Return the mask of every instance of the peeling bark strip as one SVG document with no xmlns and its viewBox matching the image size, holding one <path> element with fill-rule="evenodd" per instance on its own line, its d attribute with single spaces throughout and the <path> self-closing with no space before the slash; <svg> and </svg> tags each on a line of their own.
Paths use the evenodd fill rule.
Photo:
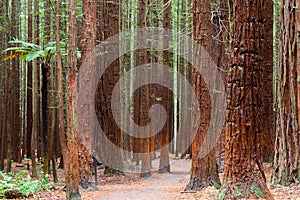
<svg viewBox="0 0 300 200">
<path fill-rule="evenodd" d="M 287 185 L 298 182 L 299 164 L 299 136 L 298 113 L 297 102 L 299 104 L 299 90 L 297 91 L 300 83 L 296 81 L 298 75 L 297 70 L 297 41 L 296 18 L 296 10 L 297 2 L 296 0 L 288 1 L 283 0 L 280 12 L 280 31 L 281 31 L 279 43 L 279 50 L 277 72 L 277 84 L 276 93 L 277 97 L 276 108 L 276 138 L 275 147 L 274 170 L 272 177 L 272 182 L 278 184 Z"/>
<path fill-rule="evenodd" d="M 236 190 L 240 191 L 239 197 L 254 198 L 260 197 L 259 192 L 269 199 L 273 199 L 265 182 L 265 177 L 260 157 L 259 146 L 259 134 L 261 134 L 262 118 L 261 114 L 262 104 L 262 73 L 264 69 L 263 60 L 263 35 L 264 19 L 263 11 L 264 1 L 256 0 L 233 0 L 232 27 L 231 53 L 228 82 L 228 106 L 226 124 L 226 132 L 225 167 L 224 172 L 225 182 L 224 187 L 228 189 L 226 195 L 233 198 Z"/>
</svg>

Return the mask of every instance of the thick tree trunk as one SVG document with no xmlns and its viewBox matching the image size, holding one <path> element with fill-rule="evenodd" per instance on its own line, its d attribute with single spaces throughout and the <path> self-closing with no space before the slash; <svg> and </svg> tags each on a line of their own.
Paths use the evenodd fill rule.
<svg viewBox="0 0 300 200">
<path fill-rule="evenodd" d="M 119 79 L 120 73 L 119 60 L 117 59 L 112 63 L 110 64 L 108 69 L 104 73 L 99 81 L 97 88 L 96 97 L 97 115 L 100 126 L 108 139 L 117 147 L 122 148 L 122 141 L 121 130 L 116 123 L 112 112 L 111 107 L 113 106 L 117 107 L 119 105 L 119 101 L 114 102 L 110 100 L 112 100 L 112 93 L 115 86 Z M 98 18 L 100 22 L 97 34 L 97 41 L 103 41 L 110 37 L 115 35 L 119 33 L 119 1 L 114 0 L 110 2 L 106 0 L 98 3 L 98 11 L 99 15 Z M 119 173 L 123 171 L 123 161 L 121 153 L 115 148 L 111 144 L 100 145 L 103 139 L 104 138 L 97 138 L 96 146 L 98 146 L 97 152 L 103 160 L 106 166 L 105 173 L 112 174 Z M 106 66 L 108 63 L 101 63 L 101 65 Z M 112 103 L 116 103 L 117 105 L 112 105 Z M 116 50 L 116 54 L 119 52 Z"/>
<path fill-rule="evenodd" d="M 299 123 L 297 105 L 299 101 L 298 96 L 300 91 L 298 90 L 299 84 L 297 80 L 298 75 L 297 70 L 297 43 L 296 18 L 296 12 L 295 8 L 297 5 L 297 0 L 289 1 L 283 0 L 280 13 L 280 31 L 281 31 L 279 43 L 279 50 L 277 70 L 276 107 L 276 137 L 275 146 L 274 169 L 272 177 L 272 182 L 277 184 L 288 185 L 292 183 L 298 183 L 299 179 L 298 177 L 299 171 Z"/>
<path fill-rule="evenodd" d="M 262 75 L 265 65 L 263 65 L 263 31 L 264 23 L 263 8 L 260 0 L 247 0 L 243 1 L 233 0 L 232 29 L 231 52 L 228 83 L 228 107 L 226 123 L 226 138 L 225 161 L 224 177 L 225 177 L 224 187 L 227 187 L 228 191 L 226 195 L 232 198 L 236 198 L 236 192 L 240 193 L 238 197 L 255 198 L 264 197 L 268 199 L 273 199 L 267 187 L 259 150 L 259 135 L 263 131 L 261 130 L 263 121 L 261 114 L 262 104 L 262 83 L 263 85 Z"/>
<path fill-rule="evenodd" d="M 194 69 L 191 75 L 192 80 L 191 81 L 194 87 L 200 106 L 200 119 L 194 118 L 199 115 L 193 116 L 191 121 L 198 120 L 200 121 L 200 126 L 192 143 L 192 167 L 191 172 L 190 181 L 186 187 L 186 190 L 199 190 L 204 187 L 211 186 L 220 186 L 220 183 L 215 155 L 215 150 L 212 151 L 207 155 L 203 158 L 198 157 L 199 151 L 202 144 L 209 126 L 211 107 L 210 97 L 208 89 L 203 79 L 197 71 Z M 206 0 L 193 0 L 194 22 L 194 35 L 195 39 L 199 42 L 208 53 L 212 53 L 215 49 L 212 49 L 213 29 L 213 25 L 210 20 L 210 1 Z M 201 60 L 196 56 L 194 62 L 195 66 L 201 65 Z M 198 52 L 194 55 L 200 55 L 200 53 Z M 198 51 L 202 51 L 199 49 L 195 50 Z"/>
</svg>

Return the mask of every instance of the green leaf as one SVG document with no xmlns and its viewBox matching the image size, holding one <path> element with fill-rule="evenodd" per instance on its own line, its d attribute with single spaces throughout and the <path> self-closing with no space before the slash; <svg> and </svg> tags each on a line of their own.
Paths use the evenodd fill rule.
<svg viewBox="0 0 300 200">
<path fill-rule="evenodd" d="M 155 97 L 156 101 L 162 101 L 162 97 L 156 97 L 156 99 Z"/>
<path fill-rule="evenodd" d="M 29 52 L 26 56 L 26 61 L 31 61 L 37 58 L 42 57 L 41 55 L 45 53 L 44 52 L 43 50 L 38 50 L 40 51 L 35 51 Z"/>
<path fill-rule="evenodd" d="M 40 46 L 35 44 L 26 42 L 21 40 L 16 39 L 8 42 L 11 44 L 19 44 L 25 47 L 30 47 L 34 49 L 40 49 Z"/>
<path fill-rule="evenodd" d="M 32 49 L 31 48 L 19 47 L 12 47 L 8 48 L 2 51 L 5 52 L 10 51 L 19 52 L 26 53 L 32 51 Z"/>
</svg>

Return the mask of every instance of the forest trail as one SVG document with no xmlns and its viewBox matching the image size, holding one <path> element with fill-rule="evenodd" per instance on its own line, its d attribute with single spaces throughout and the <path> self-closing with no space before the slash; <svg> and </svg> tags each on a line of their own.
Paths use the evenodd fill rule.
<svg viewBox="0 0 300 200">
<path fill-rule="evenodd" d="M 191 165 L 191 160 L 173 160 L 171 163 L 171 173 L 167 174 L 161 174 L 153 173 L 152 178 L 148 179 L 140 179 L 137 181 L 131 182 L 127 184 L 114 184 L 102 185 L 98 186 L 99 192 L 83 192 L 82 195 L 83 199 L 90 199 L 113 200 L 164 200 L 184 199 L 185 194 L 181 193 L 184 189 L 189 179 L 189 173 Z"/>
</svg>

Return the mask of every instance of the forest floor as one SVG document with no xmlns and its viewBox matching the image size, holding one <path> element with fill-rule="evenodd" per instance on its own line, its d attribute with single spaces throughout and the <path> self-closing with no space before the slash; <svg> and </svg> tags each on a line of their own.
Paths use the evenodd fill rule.
<svg viewBox="0 0 300 200">
<path fill-rule="evenodd" d="M 191 160 L 187 159 L 179 160 L 171 158 L 171 173 L 167 174 L 158 174 L 157 172 L 153 172 L 151 178 L 145 179 L 140 178 L 138 174 L 129 173 L 124 175 L 117 175 L 111 176 L 103 174 L 103 169 L 99 166 L 98 177 L 98 183 L 97 190 L 81 190 L 82 199 L 87 200 L 164 200 L 192 200 L 201 199 L 205 200 L 216 199 L 219 190 L 212 187 L 206 188 L 200 192 L 190 193 L 185 193 L 184 189 L 189 180 L 189 173 L 191 164 Z M 30 199 L 53 199 L 60 200 L 65 199 L 64 182 L 63 184 L 64 179 L 63 170 L 59 168 L 58 172 L 59 176 L 59 182 L 54 184 L 51 191 L 37 193 Z M 270 190 L 276 200 L 300 200 L 300 186 L 282 187 L 270 185 Z M 268 179 L 270 179 L 272 168 L 270 164 L 265 164 L 265 171 Z M 220 175 L 222 179 L 222 174 L 220 174 Z"/>
</svg>

